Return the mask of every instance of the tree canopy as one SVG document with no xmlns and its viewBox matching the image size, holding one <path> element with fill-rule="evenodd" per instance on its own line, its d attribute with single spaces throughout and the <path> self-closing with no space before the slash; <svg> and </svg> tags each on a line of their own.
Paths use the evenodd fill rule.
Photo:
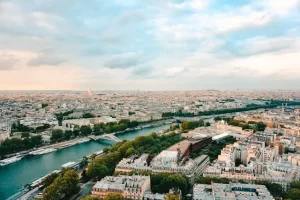
<svg viewBox="0 0 300 200">
<path fill-rule="evenodd" d="M 52 183 L 47 187 L 46 188 L 43 193 L 43 200 L 58 200 L 65 199 L 70 196 L 76 194 L 76 191 L 77 193 L 79 189 L 78 187 L 79 181 L 79 177 L 77 173 L 72 169 L 67 169 L 58 175 Z"/>
<path fill-rule="evenodd" d="M 124 197 L 119 193 L 108 193 L 104 198 L 104 200 L 124 200 Z"/>
</svg>

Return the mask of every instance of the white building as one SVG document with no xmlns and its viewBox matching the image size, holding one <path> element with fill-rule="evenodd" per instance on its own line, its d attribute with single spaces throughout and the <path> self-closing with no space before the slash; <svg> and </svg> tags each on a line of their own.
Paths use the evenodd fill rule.
<svg viewBox="0 0 300 200">
<path fill-rule="evenodd" d="M 11 128 L 11 127 L 9 123 L 5 122 L 6 123 L 0 123 L 0 143 L 5 140 L 9 138 L 10 138 Z"/>
<path fill-rule="evenodd" d="M 235 183 L 225 184 L 211 183 L 210 185 L 202 184 L 195 184 L 193 188 L 193 200 L 240 200 L 244 199 L 253 200 L 274 200 L 273 196 L 270 193 L 266 187 L 266 186 L 262 185 L 242 184 Z"/>
</svg>

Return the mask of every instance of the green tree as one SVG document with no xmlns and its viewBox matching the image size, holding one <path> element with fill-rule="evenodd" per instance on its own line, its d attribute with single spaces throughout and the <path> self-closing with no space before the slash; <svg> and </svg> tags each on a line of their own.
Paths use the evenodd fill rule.
<svg viewBox="0 0 300 200">
<path fill-rule="evenodd" d="M 30 135 L 30 133 L 28 132 L 22 132 L 21 134 L 21 138 L 29 137 Z"/>
<path fill-rule="evenodd" d="M 70 140 L 71 136 L 72 138 L 73 132 L 70 130 L 66 130 L 64 134 L 64 139 L 66 140 Z"/>
<path fill-rule="evenodd" d="M 124 200 L 124 196 L 123 198 L 122 194 L 118 193 L 108 193 L 104 198 L 104 200 Z"/>
<path fill-rule="evenodd" d="M 108 170 L 107 166 L 98 162 L 95 161 L 91 163 L 88 166 L 87 175 L 90 177 L 97 177 L 102 178 L 106 176 L 107 174 L 108 176 Z"/>
<path fill-rule="evenodd" d="M 42 103 L 42 108 L 44 108 L 48 106 L 48 104 L 46 103 Z"/>
<path fill-rule="evenodd" d="M 89 194 L 88 196 L 86 196 L 80 200 L 100 200 L 100 198 L 90 196 Z"/>
<path fill-rule="evenodd" d="M 177 194 L 173 194 L 167 193 L 164 198 L 166 200 L 180 200 L 180 196 Z"/>
<path fill-rule="evenodd" d="M 54 181 L 59 175 L 58 173 L 52 173 L 46 177 L 42 180 L 42 185 L 45 187 L 47 187 L 53 183 Z"/>
<path fill-rule="evenodd" d="M 93 114 L 89 113 L 85 113 L 81 116 L 84 118 L 94 118 L 95 116 Z"/>
<path fill-rule="evenodd" d="M 32 136 L 30 139 L 32 147 L 37 147 L 41 145 L 43 143 L 42 136 L 38 135 L 36 136 Z"/>
<path fill-rule="evenodd" d="M 82 169 L 86 166 L 88 165 L 88 158 L 85 156 L 84 156 L 79 164 L 79 168 Z"/>
<path fill-rule="evenodd" d="M 52 143 L 59 142 L 63 140 L 63 136 L 64 136 L 63 130 L 59 129 L 54 129 L 53 131 L 52 129 L 52 134 L 50 138 L 50 139 Z"/>
<path fill-rule="evenodd" d="M 126 157 L 128 157 L 132 155 L 134 155 L 138 153 L 132 146 L 130 149 L 129 147 L 126 151 Z"/>
<path fill-rule="evenodd" d="M 90 157 L 91 159 L 92 160 L 93 160 L 98 156 L 94 153 L 93 154 L 92 153 Z"/>
<path fill-rule="evenodd" d="M 80 130 L 78 128 L 74 128 L 73 133 L 73 134 L 76 138 L 80 133 Z"/>
<path fill-rule="evenodd" d="M 258 131 L 264 131 L 267 125 L 262 122 L 259 122 L 257 123 Z"/>
<path fill-rule="evenodd" d="M 81 134 L 87 136 L 85 135 L 89 135 L 93 132 L 92 131 L 91 127 L 87 125 L 84 125 L 80 127 L 80 130 Z"/>
<path fill-rule="evenodd" d="M 59 200 L 64 199 L 74 194 L 78 191 L 79 177 L 77 173 L 72 169 L 67 169 L 59 174 L 57 178 L 55 178 L 55 179 L 52 184 L 51 184 L 44 190 L 43 195 L 43 200 Z"/>
</svg>

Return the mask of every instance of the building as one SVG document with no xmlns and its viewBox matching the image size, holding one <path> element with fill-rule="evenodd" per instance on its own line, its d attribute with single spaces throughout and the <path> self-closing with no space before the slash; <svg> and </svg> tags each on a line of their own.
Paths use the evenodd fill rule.
<svg viewBox="0 0 300 200">
<path fill-rule="evenodd" d="M 183 140 L 183 141 L 177 143 L 167 149 L 167 151 L 174 151 L 172 152 L 178 151 L 179 153 L 179 159 L 183 159 L 181 158 L 189 156 L 191 147 L 191 142 L 187 140 Z"/>
<path fill-rule="evenodd" d="M 203 138 L 199 140 L 190 140 L 191 144 L 191 152 L 194 152 L 200 149 L 201 149 L 206 146 L 210 143 L 212 142 L 212 137 L 206 137 L 204 138 Z"/>
<path fill-rule="evenodd" d="M 248 149 L 244 147 L 239 147 L 234 150 L 235 160 L 239 159 L 240 160 L 242 164 L 247 165 L 248 151 Z"/>
<path fill-rule="evenodd" d="M 151 169 L 151 167 L 149 167 L 149 154 L 142 154 L 141 157 L 137 158 L 137 160 L 135 156 L 132 158 L 123 158 L 118 164 L 115 169 L 115 171 L 131 172 L 132 171 L 137 170 L 150 171 Z"/>
<path fill-rule="evenodd" d="M 145 192 L 151 190 L 150 177 L 151 176 L 142 176 L 136 175 L 130 176 L 120 175 L 116 177 L 110 176 L 108 176 L 97 182 L 94 186 L 92 190 L 92 196 L 97 197 L 101 199 L 105 199 L 104 198 L 107 194 L 112 192 L 119 193 L 124 196 L 125 199 L 135 199 L 133 200 L 143 199 Z"/>
<path fill-rule="evenodd" d="M 146 191 L 144 195 L 143 200 L 165 200 L 165 196 L 164 194 L 160 194 L 158 193 L 154 194 L 150 191 Z"/>
<path fill-rule="evenodd" d="M 5 140 L 9 138 L 10 138 L 11 127 L 9 123 L 5 122 L 6 123 L 0 123 L 0 143 Z"/>
<path fill-rule="evenodd" d="M 165 172 L 170 173 L 180 173 L 186 175 L 189 179 L 192 184 L 195 178 L 196 177 L 202 174 L 207 167 L 209 163 L 209 157 L 206 155 L 202 155 L 194 159 L 189 158 L 186 156 L 182 156 L 180 149 L 184 152 L 187 150 L 186 145 L 182 145 L 181 147 L 174 145 L 167 150 L 163 151 L 159 154 L 150 162 L 150 158 L 148 154 L 144 154 L 138 158 L 134 157 L 129 158 L 125 158 L 120 161 L 116 167 L 115 171 L 129 172 L 134 171 L 147 171 L 155 173 L 161 173 Z"/>
<path fill-rule="evenodd" d="M 154 158 L 151 163 L 152 172 L 157 173 L 161 173 L 165 172 L 170 173 L 180 173 L 186 175 L 189 179 L 191 183 L 193 183 L 195 178 L 196 177 L 202 174 L 207 167 L 209 163 L 209 157 L 206 155 L 202 155 L 194 159 L 191 159 L 187 157 L 180 159 L 180 151 L 162 151 L 159 155 Z"/>
<path fill-rule="evenodd" d="M 242 184 L 237 183 L 223 184 L 212 183 L 210 185 L 202 184 L 195 184 L 193 188 L 193 200 L 240 200 L 244 199 L 251 200 L 275 200 L 266 187 L 266 186 L 262 185 Z"/>
</svg>

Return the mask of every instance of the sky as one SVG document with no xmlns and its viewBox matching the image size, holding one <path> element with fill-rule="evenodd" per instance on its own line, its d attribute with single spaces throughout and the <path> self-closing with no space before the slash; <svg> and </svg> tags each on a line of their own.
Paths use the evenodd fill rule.
<svg viewBox="0 0 300 200">
<path fill-rule="evenodd" d="M 86 90 L 90 88 L 96 90 L 189 90 L 212 89 L 228 90 L 239 89 L 300 89 L 300 0 L 108 0 L 0 0 L 0 90 Z"/>
</svg>

